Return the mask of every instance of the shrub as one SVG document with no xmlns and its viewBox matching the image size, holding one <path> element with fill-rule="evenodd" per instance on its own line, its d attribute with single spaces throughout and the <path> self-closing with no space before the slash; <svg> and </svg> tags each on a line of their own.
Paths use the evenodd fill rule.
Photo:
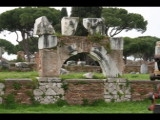
<svg viewBox="0 0 160 120">
<path fill-rule="evenodd" d="M 58 99 L 55 103 L 56 105 L 62 107 L 62 106 L 69 105 L 66 100 Z"/>
<path fill-rule="evenodd" d="M 3 97 L 4 99 L 3 105 L 5 107 L 3 108 L 12 109 L 16 108 L 17 101 L 16 103 L 15 96 L 13 94 L 9 94 Z"/>
</svg>

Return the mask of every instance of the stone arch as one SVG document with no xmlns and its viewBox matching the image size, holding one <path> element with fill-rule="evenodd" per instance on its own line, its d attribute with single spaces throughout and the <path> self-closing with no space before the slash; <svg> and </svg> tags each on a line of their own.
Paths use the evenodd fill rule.
<svg viewBox="0 0 160 120">
<path fill-rule="evenodd" d="M 60 69 L 62 65 L 65 61 L 67 59 L 71 56 L 83 52 L 87 52 L 93 59 L 97 60 L 101 67 L 103 75 L 107 77 L 117 77 L 117 76 L 122 74 L 123 68 L 123 39 L 119 38 L 109 38 L 111 39 L 105 38 L 101 43 L 97 43 L 93 42 L 86 37 L 80 36 L 64 36 L 56 39 L 57 40 L 57 44 L 53 49 L 49 48 L 42 49 L 39 51 L 40 59 L 39 73 L 40 77 L 56 77 L 60 75 Z M 107 50 L 105 46 L 108 41 L 109 43 L 112 51 L 110 54 L 109 50 Z"/>
</svg>

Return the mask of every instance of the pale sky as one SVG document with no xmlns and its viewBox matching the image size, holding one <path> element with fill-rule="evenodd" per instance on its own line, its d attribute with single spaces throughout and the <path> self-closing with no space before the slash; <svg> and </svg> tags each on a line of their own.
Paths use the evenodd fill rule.
<svg viewBox="0 0 160 120">
<path fill-rule="evenodd" d="M 134 13 L 141 14 L 144 18 L 144 19 L 148 21 L 147 30 L 143 34 L 140 32 L 136 32 L 138 31 L 134 30 L 127 32 L 124 31 L 119 34 L 116 36 L 114 37 L 130 37 L 132 38 L 142 36 L 152 36 L 160 38 L 160 16 L 159 18 L 160 7 L 118 7 L 121 8 L 125 9 L 130 13 Z M 0 34 L 0 38 L 3 39 L 5 39 L 9 41 L 15 45 L 19 43 L 16 42 L 16 35 L 17 34 L 13 33 L 8 34 L 8 32 L 4 32 L 3 34 Z M 6 11 L 11 10 L 17 7 L 0 7 L 0 14 Z M 6 52 L 4 55 L 3 53 L 3 57 L 9 60 L 14 59 L 16 58 L 12 56 L 7 56 Z M 70 15 L 71 7 L 67 7 L 68 14 Z M 60 10 L 61 10 L 62 7 L 53 7 Z M 21 40 L 21 38 L 18 39 Z M 5 34 L 6 36 L 3 35 Z"/>
</svg>

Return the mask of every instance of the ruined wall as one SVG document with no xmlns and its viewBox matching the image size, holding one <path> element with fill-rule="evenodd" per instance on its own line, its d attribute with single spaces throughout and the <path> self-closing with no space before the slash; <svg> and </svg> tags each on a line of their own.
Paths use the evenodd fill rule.
<svg viewBox="0 0 160 120">
<path fill-rule="evenodd" d="M 44 78 L 39 80 L 39 82 L 35 84 L 32 80 L 28 79 L 6 79 L 4 83 L 0 83 L 0 104 L 2 104 L 7 96 L 7 95 L 11 94 L 15 96 L 16 101 L 19 103 L 31 104 L 34 100 L 39 102 L 42 104 L 46 104 L 55 103 L 58 99 L 62 99 L 67 101 L 70 104 L 82 104 L 85 102 L 91 103 L 97 100 L 102 99 L 106 101 L 106 102 L 110 102 L 115 101 L 115 102 L 128 101 L 140 101 L 146 99 L 148 99 L 148 94 L 151 92 L 156 92 L 157 90 L 157 86 L 160 85 L 160 81 L 156 81 L 138 80 L 130 81 L 120 78 L 97 79 L 89 79 L 69 80 L 61 81 L 60 79 L 56 78 L 46 78 L 46 80 L 44 80 Z"/>
<path fill-rule="evenodd" d="M 160 84 L 160 81 L 142 81 L 139 80 L 135 81 L 130 81 L 131 93 L 131 99 L 132 101 L 136 101 L 141 100 L 148 99 L 147 97 L 148 93 L 153 92 L 157 92 L 157 85 Z"/>
<path fill-rule="evenodd" d="M 3 92 L 1 91 L 1 95 L 2 95 L 2 93 L 5 93 L 3 95 L 4 98 L 7 98 L 8 95 L 14 95 L 15 99 L 16 102 L 18 102 L 18 103 L 23 103 L 23 104 L 31 104 L 33 101 L 32 101 L 32 93 L 33 93 L 34 85 L 31 79 L 6 79 L 3 85 L 1 85 L 1 88 L 3 88 L 4 91 Z M 2 86 L 4 86 L 4 87 L 2 87 Z M 2 89 L 1 90 L 2 90 Z M 4 100 L 5 100 L 5 99 Z"/>
<path fill-rule="evenodd" d="M 39 77 L 51 77 L 55 76 L 55 77 L 60 75 L 60 68 L 61 64 L 59 64 L 59 60 L 60 61 L 58 56 L 59 56 L 58 52 L 56 50 L 52 49 L 41 49 L 43 50 L 39 50 L 39 59 L 40 57 L 39 62 L 38 69 L 39 73 Z"/>
<path fill-rule="evenodd" d="M 42 78 L 44 79 L 39 79 L 38 85 L 33 91 L 34 99 L 42 104 L 45 104 L 54 103 L 59 99 L 64 99 L 64 89 L 62 88 L 62 84 L 63 84 L 61 80 L 57 78 L 45 78 L 47 79 Z"/>
<path fill-rule="evenodd" d="M 72 56 L 77 54 L 80 53 L 84 52 L 89 53 L 92 57 L 91 53 L 92 49 L 96 49 L 96 50 L 99 54 L 100 55 L 96 58 L 94 55 L 94 59 L 98 60 L 99 64 L 101 64 L 101 67 L 104 75 L 107 76 L 115 76 L 119 74 L 123 71 L 124 63 L 122 58 L 123 58 L 122 50 L 117 48 L 112 50 L 109 50 L 111 48 L 107 47 L 109 48 L 106 47 L 109 42 L 109 38 L 106 37 L 98 42 L 94 42 L 86 37 L 80 36 L 61 36 L 63 37 L 58 37 L 58 42 L 56 47 L 48 49 L 40 49 L 39 52 L 39 62 L 38 69 L 40 78 L 41 77 L 53 77 L 57 76 L 57 78 L 60 74 L 60 69 L 65 61 Z M 112 42 L 113 45 L 116 42 Z M 104 49 L 106 49 L 106 54 Z M 112 40 L 116 41 L 113 39 L 112 39 Z"/>
<path fill-rule="evenodd" d="M 71 72 L 94 72 L 101 73 L 102 71 L 100 66 L 75 66 L 71 65 L 73 66 L 66 66 L 62 67 L 65 68 L 65 69 Z"/>
<path fill-rule="evenodd" d="M 116 65 L 120 71 L 121 70 L 123 72 L 125 68 L 125 66 L 124 62 L 122 58 L 123 58 L 123 50 L 112 50 L 110 54 L 110 55 L 113 59 L 115 61 Z"/>
<path fill-rule="evenodd" d="M 90 103 L 96 100 L 103 99 L 104 99 L 104 93 L 103 95 L 104 89 L 104 84 L 103 80 L 98 80 L 98 79 L 96 80 L 67 80 L 67 84 L 68 88 L 65 92 L 64 100 L 65 99 L 70 104 L 83 104 L 85 101 L 86 100 Z"/>
<path fill-rule="evenodd" d="M 140 65 L 125 65 L 124 69 L 124 73 L 138 72 L 140 73 Z M 154 65 L 148 65 L 148 73 L 153 73 L 154 71 Z"/>
</svg>

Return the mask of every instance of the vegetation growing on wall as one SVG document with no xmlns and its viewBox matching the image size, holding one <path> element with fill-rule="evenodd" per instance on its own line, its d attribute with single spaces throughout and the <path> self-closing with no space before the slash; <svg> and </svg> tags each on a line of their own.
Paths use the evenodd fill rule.
<svg viewBox="0 0 160 120">
<path fill-rule="evenodd" d="M 61 88 L 65 89 L 64 90 L 64 91 L 68 90 L 68 84 L 65 82 L 63 82 Z"/>
<path fill-rule="evenodd" d="M 87 37 L 90 41 L 98 43 L 102 42 L 100 41 L 102 40 L 106 37 L 98 33 L 96 33 L 92 35 L 88 35 Z"/>
<path fill-rule="evenodd" d="M 21 88 L 22 85 L 20 83 L 16 82 L 13 83 L 13 88 L 16 90 L 22 89 Z"/>
</svg>

